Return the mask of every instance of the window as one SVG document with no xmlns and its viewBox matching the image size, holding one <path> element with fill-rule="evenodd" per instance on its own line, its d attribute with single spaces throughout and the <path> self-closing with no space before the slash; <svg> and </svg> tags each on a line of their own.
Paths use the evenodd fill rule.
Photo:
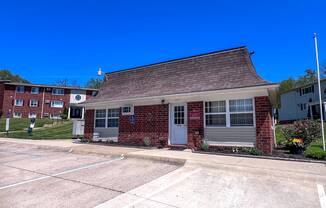
<svg viewBox="0 0 326 208">
<path fill-rule="evenodd" d="M 55 114 L 51 114 L 50 117 L 52 119 L 61 119 L 61 114 L 59 113 L 53 113 Z"/>
<path fill-rule="evenodd" d="M 230 126 L 253 126 L 253 100 L 251 99 L 241 99 L 237 100 L 230 100 L 229 102 L 230 110 L 229 108 L 230 114 Z"/>
<path fill-rule="evenodd" d="M 134 113 L 134 107 L 132 106 L 123 106 L 122 109 L 122 115 L 133 115 Z"/>
<path fill-rule="evenodd" d="M 15 112 L 13 115 L 14 118 L 21 118 L 22 117 L 22 113 L 18 112 Z"/>
<path fill-rule="evenodd" d="M 76 95 L 75 98 L 75 100 L 80 101 L 81 99 L 81 95 Z"/>
<path fill-rule="evenodd" d="M 216 127 L 217 126 L 226 126 L 226 101 L 214 101 L 212 102 L 206 102 L 205 105 L 205 112 L 206 126 Z"/>
<path fill-rule="evenodd" d="M 39 94 L 39 87 L 32 87 L 31 90 L 31 94 Z"/>
<path fill-rule="evenodd" d="M 174 106 L 174 124 L 185 124 L 185 111 L 184 106 Z"/>
<path fill-rule="evenodd" d="M 52 90 L 52 94 L 55 95 L 64 95 L 64 89 L 61 89 L 55 88 L 53 89 Z"/>
<path fill-rule="evenodd" d="M 304 95 L 307 94 L 315 92 L 314 91 L 314 87 L 312 84 L 311 86 L 302 88 L 300 90 L 300 95 Z"/>
<path fill-rule="evenodd" d="M 109 128 L 118 127 L 119 125 L 119 119 L 120 109 L 108 109 L 107 120 L 107 127 Z"/>
<path fill-rule="evenodd" d="M 205 102 L 205 125 L 208 127 L 223 127 L 246 126 L 253 126 L 254 124 L 253 99 L 238 99 L 236 100 L 231 100 L 215 101 Z"/>
<path fill-rule="evenodd" d="M 22 99 L 15 99 L 15 106 L 23 106 L 24 100 Z"/>
<path fill-rule="evenodd" d="M 33 99 L 31 100 L 30 101 L 30 107 L 38 107 L 38 100 Z"/>
<path fill-rule="evenodd" d="M 24 93 L 25 91 L 25 90 L 24 86 L 16 86 L 16 92 L 19 93 Z"/>
<path fill-rule="evenodd" d="M 62 108 L 64 104 L 64 102 L 62 101 L 51 101 L 51 107 L 56 108 Z"/>
<path fill-rule="evenodd" d="M 99 109 L 101 110 L 96 110 L 95 113 L 95 127 L 97 128 L 101 127 L 99 128 L 103 128 L 105 127 L 106 115 L 107 111 L 106 113 L 106 109 Z"/>
<path fill-rule="evenodd" d="M 98 93 L 98 91 L 92 91 L 92 96 L 94 96 L 95 97 Z"/>
<path fill-rule="evenodd" d="M 28 117 L 31 118 L 36 118 L 37 116 L 37 114 L 35 113 L 29 113 Z"/>
</svg>

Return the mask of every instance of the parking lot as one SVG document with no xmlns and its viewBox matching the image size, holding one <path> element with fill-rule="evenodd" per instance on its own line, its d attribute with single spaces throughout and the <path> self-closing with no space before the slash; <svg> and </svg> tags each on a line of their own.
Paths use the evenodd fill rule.
<svg viewBox="0 0 326 208">
<path fill-rule="evenodd" d="M 204 159 L 210 166 L 193 162 L 189 159 L 185 164 L 158 161 L 133 157 L 118 155 L 102 156 L 98 154 L 78 154 L 67 150 L 63 151 L 57 151 L 53 148 L 48 149 L 38 148 L 38 146 L 20 143 L 0 141 L 0 207 L 95 207 L 99 208 L 142 207 L 158 208 L 179 207 L 260 207 L 296 207 L 326 208 L 326 197 L 324 191 L 326 183 L 326 164 L 303 163 L 284 161 L 204 155 L 189 153 L 198 159 Z M 178 151 L 163 151 L 157 153 L 174 155 L 189 154 Z M 84 147 L 92 147 L 93 153 L 96 149 L 103 150 L 104 146 L 90 145 Z M 105 147 L 116 151 L 118 147 Z M 152 150 L 143 150 L 148 153 Z"/>
<path fill-rule="evenodd" d="M 67 152 L 48 150 L 42 150 L 38 149 L 34 146 L 10 144 L 0 144 L 0 207 L 93 207 L 139 186 L 155 179 L 178 168 L 178 166 L 174 164 L 154 162 L 149 160 L 133 159 L 128 159 L 118 156 L 81 155 Z"/>
</svg>

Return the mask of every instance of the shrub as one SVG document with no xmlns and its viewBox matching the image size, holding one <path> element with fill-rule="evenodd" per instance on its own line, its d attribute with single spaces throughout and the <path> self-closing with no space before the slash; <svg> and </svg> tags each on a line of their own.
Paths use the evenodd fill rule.
<svg viewBox="0 0 326 208">
<path fill-rule="evenodd" d="M 317 141 L 318 142 L 314 142 L 310 144 L 307 148 L 304 153 L 304 156 L 308 158 L 319 159 L 326 159 L 326 151 L 323 150 L 321 143 Z"/>
<path fill-rule="evenodd" d="M 201 149 L 205 151 L 208 151 L 209 149 L 209 145 L 207 141 L 205 140 L 204 139 L 201 145 Z"/>
<path fill-rule="evenodd" d="M 250 153 L 248 154 L 255 155 L 263 155 L 263 152 L 260 150 L 256 148 L 250 148 L 248 152 Z"/>
<path fill-rule="evenodd" d="M 145 146 L 148 147 L 151 145 L 151 141 L 149 137 L 144 137 L 143 141 Z"/>
<path fill-rule="evenodd" d="M 306 147 L 313 141 L 321 137 L 321 129 L 320 124 L 318 121 L 314 120 L 301 120 L 299 121 L 295 121 L 294 123 L 281 128 L 281 131 L 286 140 L 287 145 L 289 146 L 293 145 L 293 140 L 295 138 L 299 138 L 303 139 L 303 146 Z M 295 144 L 294 145 L 298 145 L 296 144 Z"/>
<path fill-rule="evenodd" d="M 65 107 L 63 111 L 60 116 L 62 119 L 67 119 L 68 117 L 68 109 Z"/>
</svg>

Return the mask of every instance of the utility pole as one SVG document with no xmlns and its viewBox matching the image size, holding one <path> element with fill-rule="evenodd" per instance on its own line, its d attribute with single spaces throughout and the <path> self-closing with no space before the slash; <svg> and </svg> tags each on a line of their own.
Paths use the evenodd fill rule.
<svg viewBox="0 0 326 208">
<path fill-rule="evenodd" d="M 321 95 L 321 91 L 320 76 L 319 62 L 318 55 L 318 48 L 317 39 L 317 35 L 315 32 L 314 34 L 315 49 L 316 55 L 316 62 L 317 68 L 318 82 L 319 98 L 320 110 L 320 114 L 321 126 L 322 134 L 323 150 L 326 151 L 325 142 L 324 128 L 323 113 L 322 99 Z"/>
</svg>

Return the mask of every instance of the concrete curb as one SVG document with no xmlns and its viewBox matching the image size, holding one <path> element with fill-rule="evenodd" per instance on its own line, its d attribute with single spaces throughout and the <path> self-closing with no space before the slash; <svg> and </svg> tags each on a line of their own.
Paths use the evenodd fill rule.
<svg viewBox="0 0 326 208">
<path fill-rule="evenodd" d="M 90 154 L 94 155 L 111 156 L 121 156 L 121 154 L 113 154 L 109 152 L 98 152 L 80 149 L 77 149 L 77 147 L 62 147 L 49 145 L 31 144 L 27 144 L 34 146 L 38 149 L 44 150 L 48 150 L 64 152 L 69 152 L 77 154 Z M 158 156 L 144 155 L 139 155 L 135 154 L 131 153 L 127 153 L 123 155 L 127 158 L 133 158 L 149 160 L 160 162 L 165 162 L 177 165 L 184 165 L 186 161 L 185 159 L 174 158 Z M 21 144 L 19 143 L 3 141 L 2 142 L 6 143 L 10 143 Z"/>
<path fill-rule="evenodd" d="M 166 157 L 159 156 L 145 155 L 141 155 L 130 153 L 126 155 L 124 155 L 128 158 L 144 159 L 149 160 L 161 162 L 165 162 L 177 165 L 183 165 L 185 164 L 187 160 L 185 159 L 176 158 Z"/>
<path fill-rule="evenodd" d="M 303 159 L 289 158 L 278 157 L 266 156 L 245 155 L 246 154 L 233 154 L 223 153 L 213 152 L 197 151 L 193 151 L 193 153 L 204 154 L 215 155 L 226 156 L 239 157 L 250 158 L 265 159 L 278 160 L 285 161 L 300 162 L 313 163 L 326 164 L 326 161 L 318 160 Z"/>
</svg>

